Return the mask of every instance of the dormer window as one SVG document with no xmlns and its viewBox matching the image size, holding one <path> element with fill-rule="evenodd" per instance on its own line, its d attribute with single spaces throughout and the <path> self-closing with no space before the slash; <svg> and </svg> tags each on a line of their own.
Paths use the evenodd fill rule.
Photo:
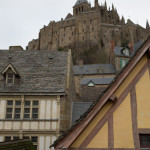
<svg viewBox="0 0 150 150">
<path fill-rule="evenodd" d="M 103 70 L 100 66 L 97 70 L 97 73 L 101 73 L 99 74 L 103 73 Z"/>
<path fill-rule="evenodd" d="M 15 79 L 18 75 L 19 78 L 19 73 L 17 71 L 12 65 L 13 64 L 9 64 L 4 70 L 2 73 L 2 74 L 5 78 L 6 80 L 6 84 L 14 84 L 15 83 Z"/>
<path fill-rule="evenodd" d="M 129 50 L 127 48 L 123 50 L 124 55 L 129 56 Z"/>
<path fill-rule="evenodd" d="M 96 85 L 94 83 L 90 82 L 88 85 L 88 87 L 94 87 Z"/>
<path fill-rule="evenodd" d="M 6 83 L 10 84 L 14 84 L 15 78 L 15 74 L 13 72 L 10 72 L 6 73 Z"/>
</svg>

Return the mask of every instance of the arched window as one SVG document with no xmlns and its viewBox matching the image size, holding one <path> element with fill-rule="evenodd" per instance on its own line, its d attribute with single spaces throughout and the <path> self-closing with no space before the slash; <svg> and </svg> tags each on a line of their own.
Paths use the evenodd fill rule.
<svg viewBox="0 0 150 150">
<path fill-rule="evenodd" d="M 78 13 L 78 11 L 76 7 L 76 16 Z"/>
<path fill-rule="evenodd" d="M 82 13 L 83 11 L 83 5 L 82 7 Z"/>
</svg>

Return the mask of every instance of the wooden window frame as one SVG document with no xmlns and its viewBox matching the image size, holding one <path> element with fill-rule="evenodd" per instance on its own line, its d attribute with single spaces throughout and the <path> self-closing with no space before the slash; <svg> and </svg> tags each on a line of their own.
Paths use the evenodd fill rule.
<svg viewBox="0 0 150 150">
<path fill-rule="evenodd" d="M 6 83 L 9 84 L 14 84 L 15 82 L 15 73 L 11 72 L 7 72 L 6 75 Z M 9 76 L 11 73 L 13 75 L 11 79 Z M 8 82 L 11 80 L 12 80 L 12 82 Z"/>
<path fill-rule="evenodd" d="M 22 105 L 22 101 L 20 100 L 7 100 L 6 108 L 6 112 L 5 117 L 7 119 L 12 119 L 10 120 L 15 119 L 17 120 L 22 119 L 38 119 L 39 117 L 39 100 L 25 100 L 23 104 Z M 29 106 L 24 104 L 28 101 L 30 102 L 30 105 Z M 28 114 L 27 112 L 25 113 L 25 109 L 29 109 L 30 110 Z M 25 114 L 27 114 L 29 115 L 29 117 L 25 117 Z M 9 101 L 13 102 L 11 103 L 13 104 L 9 105 Z M 15 103 L 20 102 L 20 104 L 18 105 Z M 16 110 L 19 109 L 21 110 L 17 112 Z M 18 115 L 20 117 L 15 117 Z M 10 110 L 11 108 L 11 112 Z"/>
</svg>

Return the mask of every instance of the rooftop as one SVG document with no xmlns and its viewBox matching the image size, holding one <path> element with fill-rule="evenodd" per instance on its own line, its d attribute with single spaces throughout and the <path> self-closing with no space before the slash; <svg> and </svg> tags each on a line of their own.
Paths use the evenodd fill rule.
<svg viewBox="0 0 150 150">
<path fill-rule="evenodd" d="M 114 78 L 83 78 L 81 82 L 81 85 L 86 85 L 91 82 L 96 85 L 107 85 L 111 83 Z"/>
<path fill-rule="evenodd" d="M 7 67 L 10 64 L 15 68 L 19 75 L 19 77 L 16 77 L 15 84 L 6 84 L 5 76 L 1 74 L 0 75 L 0 93 L 38 93 L 36 94 L 45 93 L 61 93 L 65 91 L 65 85 L 67 69 L 67 61 L 68 53 L 66 52 L 51 51 L 45 50 L 41 50 L 35 51 L 31 50 L 18 50 L 20 51 L 14 50 L 0 50 L 0 72 L 2 73 Z"/>
<path fill-rule="evenodd" d="M 75 65 L 74 68 L 74 74 L 77 75 L 82 75 L 97 74 L 115 74 L 116 72 L 116 71 L 115 67 L 111 64 L 94 64 L 90 65 L 81 65 L 83 66 Z M 97 71 L 100 69 L 101 69 L 101 72 Z"/>
</svg>

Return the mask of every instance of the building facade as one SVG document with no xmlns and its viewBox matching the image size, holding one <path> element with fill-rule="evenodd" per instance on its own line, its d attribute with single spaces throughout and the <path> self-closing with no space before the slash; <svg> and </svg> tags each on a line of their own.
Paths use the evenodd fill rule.
<svg viewBox="0 0 150 150">
<path fill-rule="evenodd" d="M 65 52 L 38 51 L 11 50 L 0 50 L 0 73 L 1 71 L 0 80 L 0 142 L 5 141 L 15 140 L 27 138 L 30 138 L 37 150 L 49 150 L 49 145 L 63 132 L 70 127 L 71 122 L 71 110 L 72 102 L 75 98 L 75 94 L 73 74 L 71 56 L 71 51 Z"/>
<path fill-rule="evenodd" d="M 149 92 L 150 88 L 150 36 L 126 66 L 117 76 L 113 82 L 109 87 L 103 94 L 99 96 L 99 100 L 94 103 L 66 133 L 55 141 L 55 143 L 51 146 L 55 146 L 55 150 L 76 150 L 76 149 L 80 150 L 84 149 L 85 150 L 97 149 L 99 150 L 110 149 L 114 150 L 119 149 L 130 150 L 150 149 L 150 122 L 149 118 L 150 110 Z"/>
<path fill-rule="evenodd" d="M 81 102 L 92 102 L 96 100 L 100 93 L 102 93 L 107 87 L 111 82 L 116 75 L 116 71 L 115 67 L 111 64 L 97 64 L 85 65 L 82 63 L 79 65 L 75 65 L 74 68 L 74 76 L 75 82 L 76 94 L 77 98 L 76 101 Z M 91 91 L 93 92 L 90 92 Z"/>
</svg>

